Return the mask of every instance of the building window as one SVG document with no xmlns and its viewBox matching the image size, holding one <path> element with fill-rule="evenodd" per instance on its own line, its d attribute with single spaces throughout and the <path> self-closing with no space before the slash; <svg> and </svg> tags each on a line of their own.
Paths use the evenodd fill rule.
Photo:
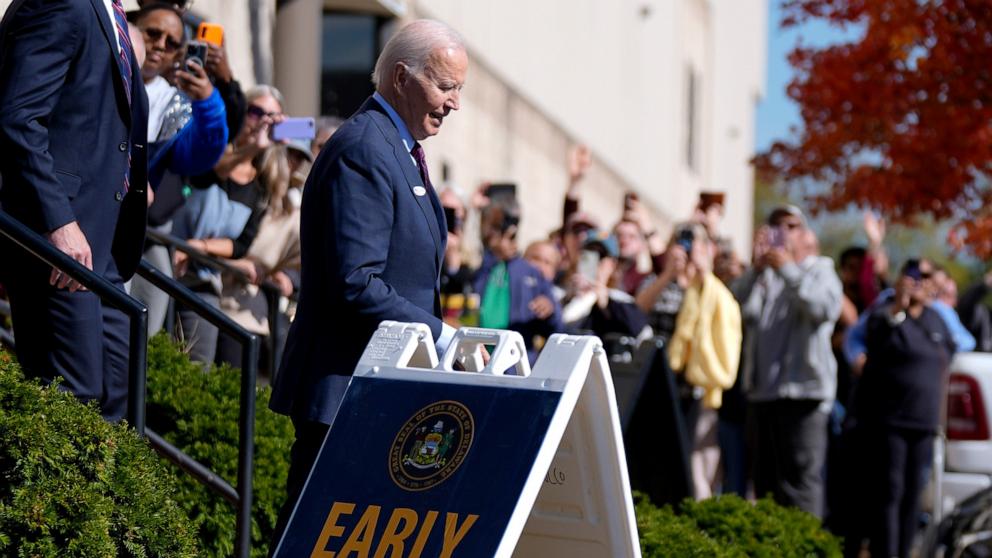
<svg viewBox="0 0 992 558">
<path fill-rule="evenodd" d="M 383 44 L 382 29 L 388 19 L 369 14 L 329 11 L 324 13 L 322 25 L 321 78 L 321 114 L 346 118 L 355 112 L 374 90 L 370 77 Z"/>
<path fill-rule="evenodd" d="M 688 168 L 694 171 L 698 170 L 699 132 L 699 106 L 698 97 L 700 88 L 698 74 L 690 63 L 686 68 L 686 105 L 685 158 Z"/>
</svg>

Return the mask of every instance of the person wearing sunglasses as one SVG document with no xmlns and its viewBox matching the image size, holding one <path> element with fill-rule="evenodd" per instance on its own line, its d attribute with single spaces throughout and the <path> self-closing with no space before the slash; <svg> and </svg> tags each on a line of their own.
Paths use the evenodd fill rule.
<svg viewBox="0 0 992 558">
<path fill-rule="evenodd" d="M 934 271 L 925 271 L 919 259 L 905 262 L 890 299 L 872 311 L 867 324 L 867 359 L 857 388 L 852 411 L 856 424 L 863 465 L 863 521 L 859 522 L 867 532 L 872 556 L 909 558 L 919 521 L 920 497 L 926 481 L 926 472 L 932 461 L 933 439 L 938 429 L 944 380 L 956 347 L 945 321 L 930 305 L 932 297 L 928 283 Z"/>
<path fill-rule="evenodd" d="M 771 494 L 778 503 L 796 507 L 820 517 L 824 512 L 824 482 L 822 470 L 826 458 L 828 417 L 836 395 L 837 369 L 831 342 L 833 327 L 841 311 L 842 286 L 832 260 L 819 254 L 817 240 L 800 209 L 791 205 L 783 205 L 774 209 L 755 237 L 753 265 L 738 281 L 733 290 L 741 304 L 745 340 L 741 367 L 748 401 L 748 420 L 752 433 L 753 477 L 756 497 Z"/>
<path fill-rule="evenodd" d="M 243 127 L 212 171 L 190 179 L 191 189 L 184 205 L 178 210 L 173 219 L 172 234 L 187 241 L 194 248 L 209 256 L 230 260 L 245 258 L 260 229 L 263 218 L 268 214 L 284 216 L 293 210 L 288 194 L 291 179 L 286 146 L 270 139 L 271 126 L 282 120 L 283 96 L 275 87 L 260 85 L 246 92 L 248 109 Z M 179 313 L 182 334 L 189 344 L 191 359 L 208 365 L 214 362 L 218 352 L 218 329 L 191 310 L 181 309 Z M 222 276 L 214 270 L 190 264 L 187 254 L 177 250 L 174 262 L 176 277 L 209 303 L 218 308 Z M 254 272 L 253 268 L 242 271 Z"/>
<path fill-rule="evenodd" d="M 931 261 L 925 258 L 919 260 L 920 279 L 922 283 L 922 291 L 927 297 L 927 305 L 943 319 L 958 352 L 969 352 L 976 348 L 976 339 L 962 322 L 955 309 L 936 297 L 938 290 L 936 286 L 940 275 L 946 276 L 946 272 L 939 268 Z M 843 351 L 855 374 L 859 376 L 867 358 L 867 323 L 869 318 L 877 308 L 890 302 L 895 294 L 895 289 L 889 288 L 880 292 L 874 303 L 860 315 L 857 322 L 848 331 L 844 340 Z"/>
<path fill-rule="evenodd" d="M 185 181 L 182 177 L 208 172 L 223 154 L 228 138 L 225 106 L 219 94 L 207 77 L 203 68 L 191 63 L 188 71 L 174 69 L 183 55 L 184 35 L 181 12 L 172 4 L 151 2 L 129 17 L 140 32 L 146 54 L 141 73 L 149 99 L 149 120 L 147 137 L 149 146 L 149 182 L 155 195 L 149 211 L 148 224 L 161 232 L 169 232 L 171 217 L 184 201 L 181 191 Z M 168 295 L 138 276 L 131 284 L 131 293 L 149 308 L 149 333 L 153 334 L 163 327 L 168 306 Z M 173 275 L 168 252 L 163 246 L 149 246 L 143 257 L 167 276 Z"/>
</svg>

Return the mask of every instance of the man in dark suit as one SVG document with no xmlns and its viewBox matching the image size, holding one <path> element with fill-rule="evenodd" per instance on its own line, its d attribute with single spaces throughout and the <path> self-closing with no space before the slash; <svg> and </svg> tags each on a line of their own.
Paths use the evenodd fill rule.
<svg viewBox="0 0 992 558">
<path fill-rule="evenodd" d="M 123 289 L 123 282 L 133 274 L 142 251 L 147 203 L 146 155 L 147 101 L 120 0 L 14 0 L 0 26 L 0 170 L 0 208 L 47 238 L 53 245 Z M 9 292 L 19 360 L 27 375 L 49 381 L 61 376 L 63 386 L 85 401 L 97 401 L 107 420 L 124 418 L 127 400 L 128 320 L 123 313 L 106 305 L 58 269 L 51 269 L 7 242 L 0 244 L 5 285 Z"/>
<path fill-rule="evenodd" d="M 455 331 L 441 321 L 439 281 L 440 268 L 445 250 L 446 217 L 429 178 L 420 141 L 437 134 L 444 118 L 457 109 L 468 63 L 465 47 L 458 34 L 440 22 L 421 20 L 407 25 L 391 38 L 378 59 L 373 77 L 377 91 L 331 138 L 319 154 L 305 186 L 301 218 L 302 276 L 298 312 L 290 329 L 281 367 L 273 388 L 271 408 L 294 419 L 297 437 L 292 452 L 292 465 L 288 482 L 289 498 L 283 517 L 295 502 L 360 357 L 374 330 L 382 320 L 426 323 L 430 328 L 441 354 Z"/>
</svg>

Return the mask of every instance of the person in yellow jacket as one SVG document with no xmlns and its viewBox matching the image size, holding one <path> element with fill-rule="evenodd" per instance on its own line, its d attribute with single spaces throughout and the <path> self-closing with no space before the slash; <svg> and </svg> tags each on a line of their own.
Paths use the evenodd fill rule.
<svg viewBox="0 0 992 558">
<path fill-rule="evenodd" d="M 668 347 L 669 362 L 672 370 L 683 375 L 685 390 L 682 403 L 689 435 L 693 442 L 691 460 L 696 498 L 701 499 L 712 496 L 720 471 L 720 451 L 718 443 L 718 410 L 721 405 L 723 390 L 731 388 L 736 380 L 741 353 L 742 331 L 740 307 L 731 292 L 712 272 L 714 245 L 701 227 L 691 226 L 686 229 L 692 231 L 692 243 L 681 241 L 682 249 L 688 248 L 692 280 L 684 295 L 684 299 L 676 320 L 676 328 Z M 687 239 L 688 234 L 677 237 Z"/>
</svg>

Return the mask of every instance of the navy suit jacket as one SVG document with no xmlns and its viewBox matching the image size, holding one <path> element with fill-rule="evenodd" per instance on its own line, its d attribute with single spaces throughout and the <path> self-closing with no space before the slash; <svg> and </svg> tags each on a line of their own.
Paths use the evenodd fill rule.
<svg viewBox="0 0 992 558">
<path fill-rule="evenodd" d="M 379 103 L 370 98 L 330 139 L 317 158 L 304 188 L 301 219 L 302 276 L 297 314 L 289 332 L 281 366 L 273 388 L 271 409 L 298 419 L 330 424 L 355 366 L 377 325 L 384 320 L 427 323 L 436 340 L 442 332 L 439 280 L 446 239 L 445 216 L 435 192 L 425 189 L 422 179 L 393 122 Z"/>
<path fill-rule="evenodd" d="M 131 104 L 127 100 L 112 21 L 102 0 L 15 0 L 5 16 L 0 33 L 0 171 L 3 179 L 0 194 L 2 209 L 41 234 L 77 220 L 93 252 L 93 270 L 103 274 L 113 262 L 124 280 L 132 275 L 142 254 L 147 206 L 147 100 L 136 59 L 131 56 Z M 124 173 L 130 172 L 130 188 L 124 196 Z"/>
</svg>

